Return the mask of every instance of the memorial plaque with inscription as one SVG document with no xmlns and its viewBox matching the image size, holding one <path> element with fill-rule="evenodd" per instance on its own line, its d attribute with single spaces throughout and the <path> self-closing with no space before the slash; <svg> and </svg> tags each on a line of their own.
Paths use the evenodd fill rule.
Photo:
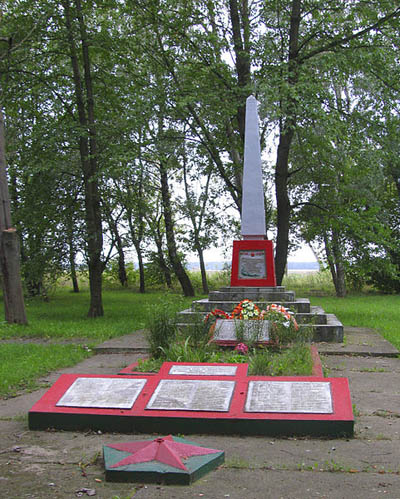
<svg viewBox="0 0 400 499">
<path fill-rule="evenodd" d="M 164 380 L 160 381 L 152 396 L 151 397 L 146 409 L 171 410 L 203 411 L 222 412 L 229 411 L 230 404 L 235 386 L 235 381 L 217 381 L 195 380 Z"/>
<path fill-rule="evenodd" d="M 77 378 L 56 404 L 56 406 L 77 407 L 87 408 L 91 407 L 96 408 L 109 408 L 130 409 L 133 405 L 146 383 L 146 379 L 108 378 Z"/>
<path fill-rule="evenodd" d="M 306 413 L 329 414 L 333 412 L 331 390 L 329 382 L 283 381 L 250 381 L 248 391 L 245 407 L 245 412 L 266 412 L 289 413 Z"/>
<path fill-rule="evenodd" d="M 269 332 L 270 322 L 265 320 L 246 320 L 224 319 L 217 319 L 214 332 L 213 339 L 216 341 L 237 341 L 239 333 L 243 338 L 245 340 L 257 341 L 264 342 L 269 341 Z"/>
<path fill-rule="evenodd" d="M 238 275 L 239 279 L 264 279 L 267 277 L 266 264 L 266 255 L 264 250 L 255 250 L 245 251 L 241 250 L 239 253 L 239 271 Z"/>
<path fill-rule="evenodd" d="M 237 366 L 215 365 L 175 365 L 170 368 L 169 375 L 186 375 L 209 376 L 235 376 L 237 370 Z"/>
</svg>

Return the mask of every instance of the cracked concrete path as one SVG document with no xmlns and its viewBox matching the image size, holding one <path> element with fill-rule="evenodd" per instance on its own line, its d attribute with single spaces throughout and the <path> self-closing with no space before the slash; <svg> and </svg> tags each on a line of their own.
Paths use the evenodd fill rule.
<svg viewBox="0 0 400 499">
<path fill-rule="evenodd" d="M 152 439 L 154 435 L 105 434 L 93 432 L 29 431 L 27 425 L 27 412 L 46 390 L 45 388 L 7 400 L 0 400 L 0 498 L 71 498 L 95 493 L 97 497 L 106 499 L 119 498 L 221 498 L 242 499 L 285 498 L 293 499 L 314 498 L 341 499 L 352 498 L 374 499 L 381 496 L 400 499 L 400 363 L 391 350 L 381 351 L 382 345 L 387 346 L 374 331 L 357 328 L 346 328 L 347 339 L 354 339 L 353 332 L 374 350 L 372 354 L 348 348 L 342 353 L 340 345 L 330 345 L 322 360 L 330 371 L 329 376 L 348 377 L 356 416 L 355 436 L 351 439 L 284 438 L 201 435 L 189 435 L 188 439 L 203 445 L 225 451 L 225 464 L 190 486 L 175 486 L 109 483 L 104 481 L 104 469 L 101 454 L 103 445 L 126 441 Z M 43 380 L 52 383 L 64 372 L 104 374 L 115 374 L 123 367 L 142 356 L 136 349 L 145 347 L 142 335 L 135 346 L 134 334 L 124 339 L 120 338 L 117 346 L 107 343 L 110 353 L 94 356 L 73 367 L 49 375 Z M 327 345 L 319 345 L 321 351 Z"/>
</svg>

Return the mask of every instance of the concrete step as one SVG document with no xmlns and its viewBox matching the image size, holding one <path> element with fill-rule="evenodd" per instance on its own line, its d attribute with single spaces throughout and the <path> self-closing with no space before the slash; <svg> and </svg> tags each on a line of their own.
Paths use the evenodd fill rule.
<svg viewBox="0 0 400 499">
<path fill-rule="evenodd" d="M 326 314 L 326 324 L 316 324 L 312 325 L 313 331 L 314 329 L 313 341 L 322 342 L 331 342 L 342 343 L 344 335 L 344 329 L 342 323 L 338 320 L 334 314 Z"/>
<path fill-rule="evenodd" d="M 327 320 L 328 324 L 299 324 L 300 328 L 307 327 L 311 327 L 313 331 L 312 342 L 328 342 L 339 343 L 343 342 L 343 326 L 336 318 L 333 314 L 327 314 L 327 316 L 333 316 Z M 191 323 L 184 323 L 179 321 L 176 325 L 181 330 L 186 332 L 195 327 L 195 324 Z"/>
<path fill-rule="evenodd" d="M 295 301 L 295 291 L 270 291 L 269 288 L 248 288 L 251 290 L 244 292 L 240 292 L 236 291 L 236 288 L 228 288 L 229 290 L 221 291 L 223 290 L 209 292 L 209 301 L 235 301 L 238 303 L 244 299 L 248 299 L 254 301 L 254 302 L 259 301 L 273 302 L 280 301 L 291 302 Z"/>
<path fill-rule="evenodd" d="M 229 313 L 232 312 L 235 307 L 238 303 L 237 301 L 211 301 L 208 299 L 203 299 L 194 301 L 193 300 L 192 307 L 192 311 L 202 311 L 209 312 L 216 308 L 224 311 Z M 273 303 L 284 306 L 285 308 L 292 309 L 298 313 L 309 313 L 311 312 L 309 299 L 303 298 L 299 298 L 292 302 L 281 301 L 277 300 L 269 301 L 253 301 L 260 309 L 265 309 L 269 304 Z"/>
<path fill-rule="evenodd" d="M 280 292 L 285 292 L 285 286 L 265 287 L 245 287 L 235 286 L 233 287 L 228 286 L 224 287 L 220 287 L 219 291 L 224 292 L 234 292 L 241 293 L 245 295 L 249 292 L 251 293 L 254 292 L 260 292 L 265 291 L 274 293 L 275 292 L 279 293 Z M 246 298 L 246 296 L 243 297 Z"/>
</svg>

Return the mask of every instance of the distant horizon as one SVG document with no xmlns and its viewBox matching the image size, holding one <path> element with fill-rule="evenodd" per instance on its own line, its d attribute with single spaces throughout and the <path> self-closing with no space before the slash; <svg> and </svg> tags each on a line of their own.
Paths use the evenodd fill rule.
<svg viewBox="0 0 400 499">
<path fill-rule="evenodd" d="M 319 266 L 318 262 L 314 261 L 306 261 L 302 262 L 296 261 L 291 261 L 289 258 L 288 263 L 288 270 L 319 270 Z M 206 270 L 222 270 L 225 264 L 230 266 L 230 260 L 220 260 L 218 261 L 205 261 Z M 200 270 L 200 265 L 198 261 L 190 261 L 186 263 L 189 270 Z"/>
</svg>

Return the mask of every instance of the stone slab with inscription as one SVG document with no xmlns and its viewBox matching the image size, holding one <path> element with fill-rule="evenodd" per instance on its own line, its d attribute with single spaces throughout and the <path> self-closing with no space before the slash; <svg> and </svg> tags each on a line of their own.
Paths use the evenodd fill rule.
<svg viewBox="0 0 400 499">
<path fill-rule="evenodd" d="M 309 413 L 328 414 L 333 412 L 331 391 L 329 382 L 263 381 L 250 381 L 248 391 L 245 409 L 248 412 L 266 412 L 289 413 Z"/>
<path fill-rule="evenodd" d="M 112 408 L 120 408 L 127 409 L 131 408 L 146 383 L 146 379 L 141 379 L 113 378 L 109 379 L 99 378 L 77 378 L 56 404 L 58 406 L 85 407 Z"/>
<path fill-rule="evenodd" d="M 238 338 L 243 336 L 244 341 L 248 340 L 261 342 L 265 342 L 269 341 L 270 322 L 265 320 L 246 320 L 224 319 L 217 319 L 213 335 L 213 341 L 238 341 Z"/>
<path fill-rule="evenodd" d="M 147 409 L 172 410 L 207 411 L 217 412 L 222 411 L 228 411 L 235 386 L 235 381 L 185 380 L 167 380 L 161 380 L 154 392 L 146 408 Z"/>
<path fill-rule="evenodd" d="M 173 365 L 169 371 L 169 374 L 174 375 L 202 376 L 234 376 L 236 373 L 237 367 L 233 365 L 228 366 L 228 365 L 178 365 Z"/>
</svg>

